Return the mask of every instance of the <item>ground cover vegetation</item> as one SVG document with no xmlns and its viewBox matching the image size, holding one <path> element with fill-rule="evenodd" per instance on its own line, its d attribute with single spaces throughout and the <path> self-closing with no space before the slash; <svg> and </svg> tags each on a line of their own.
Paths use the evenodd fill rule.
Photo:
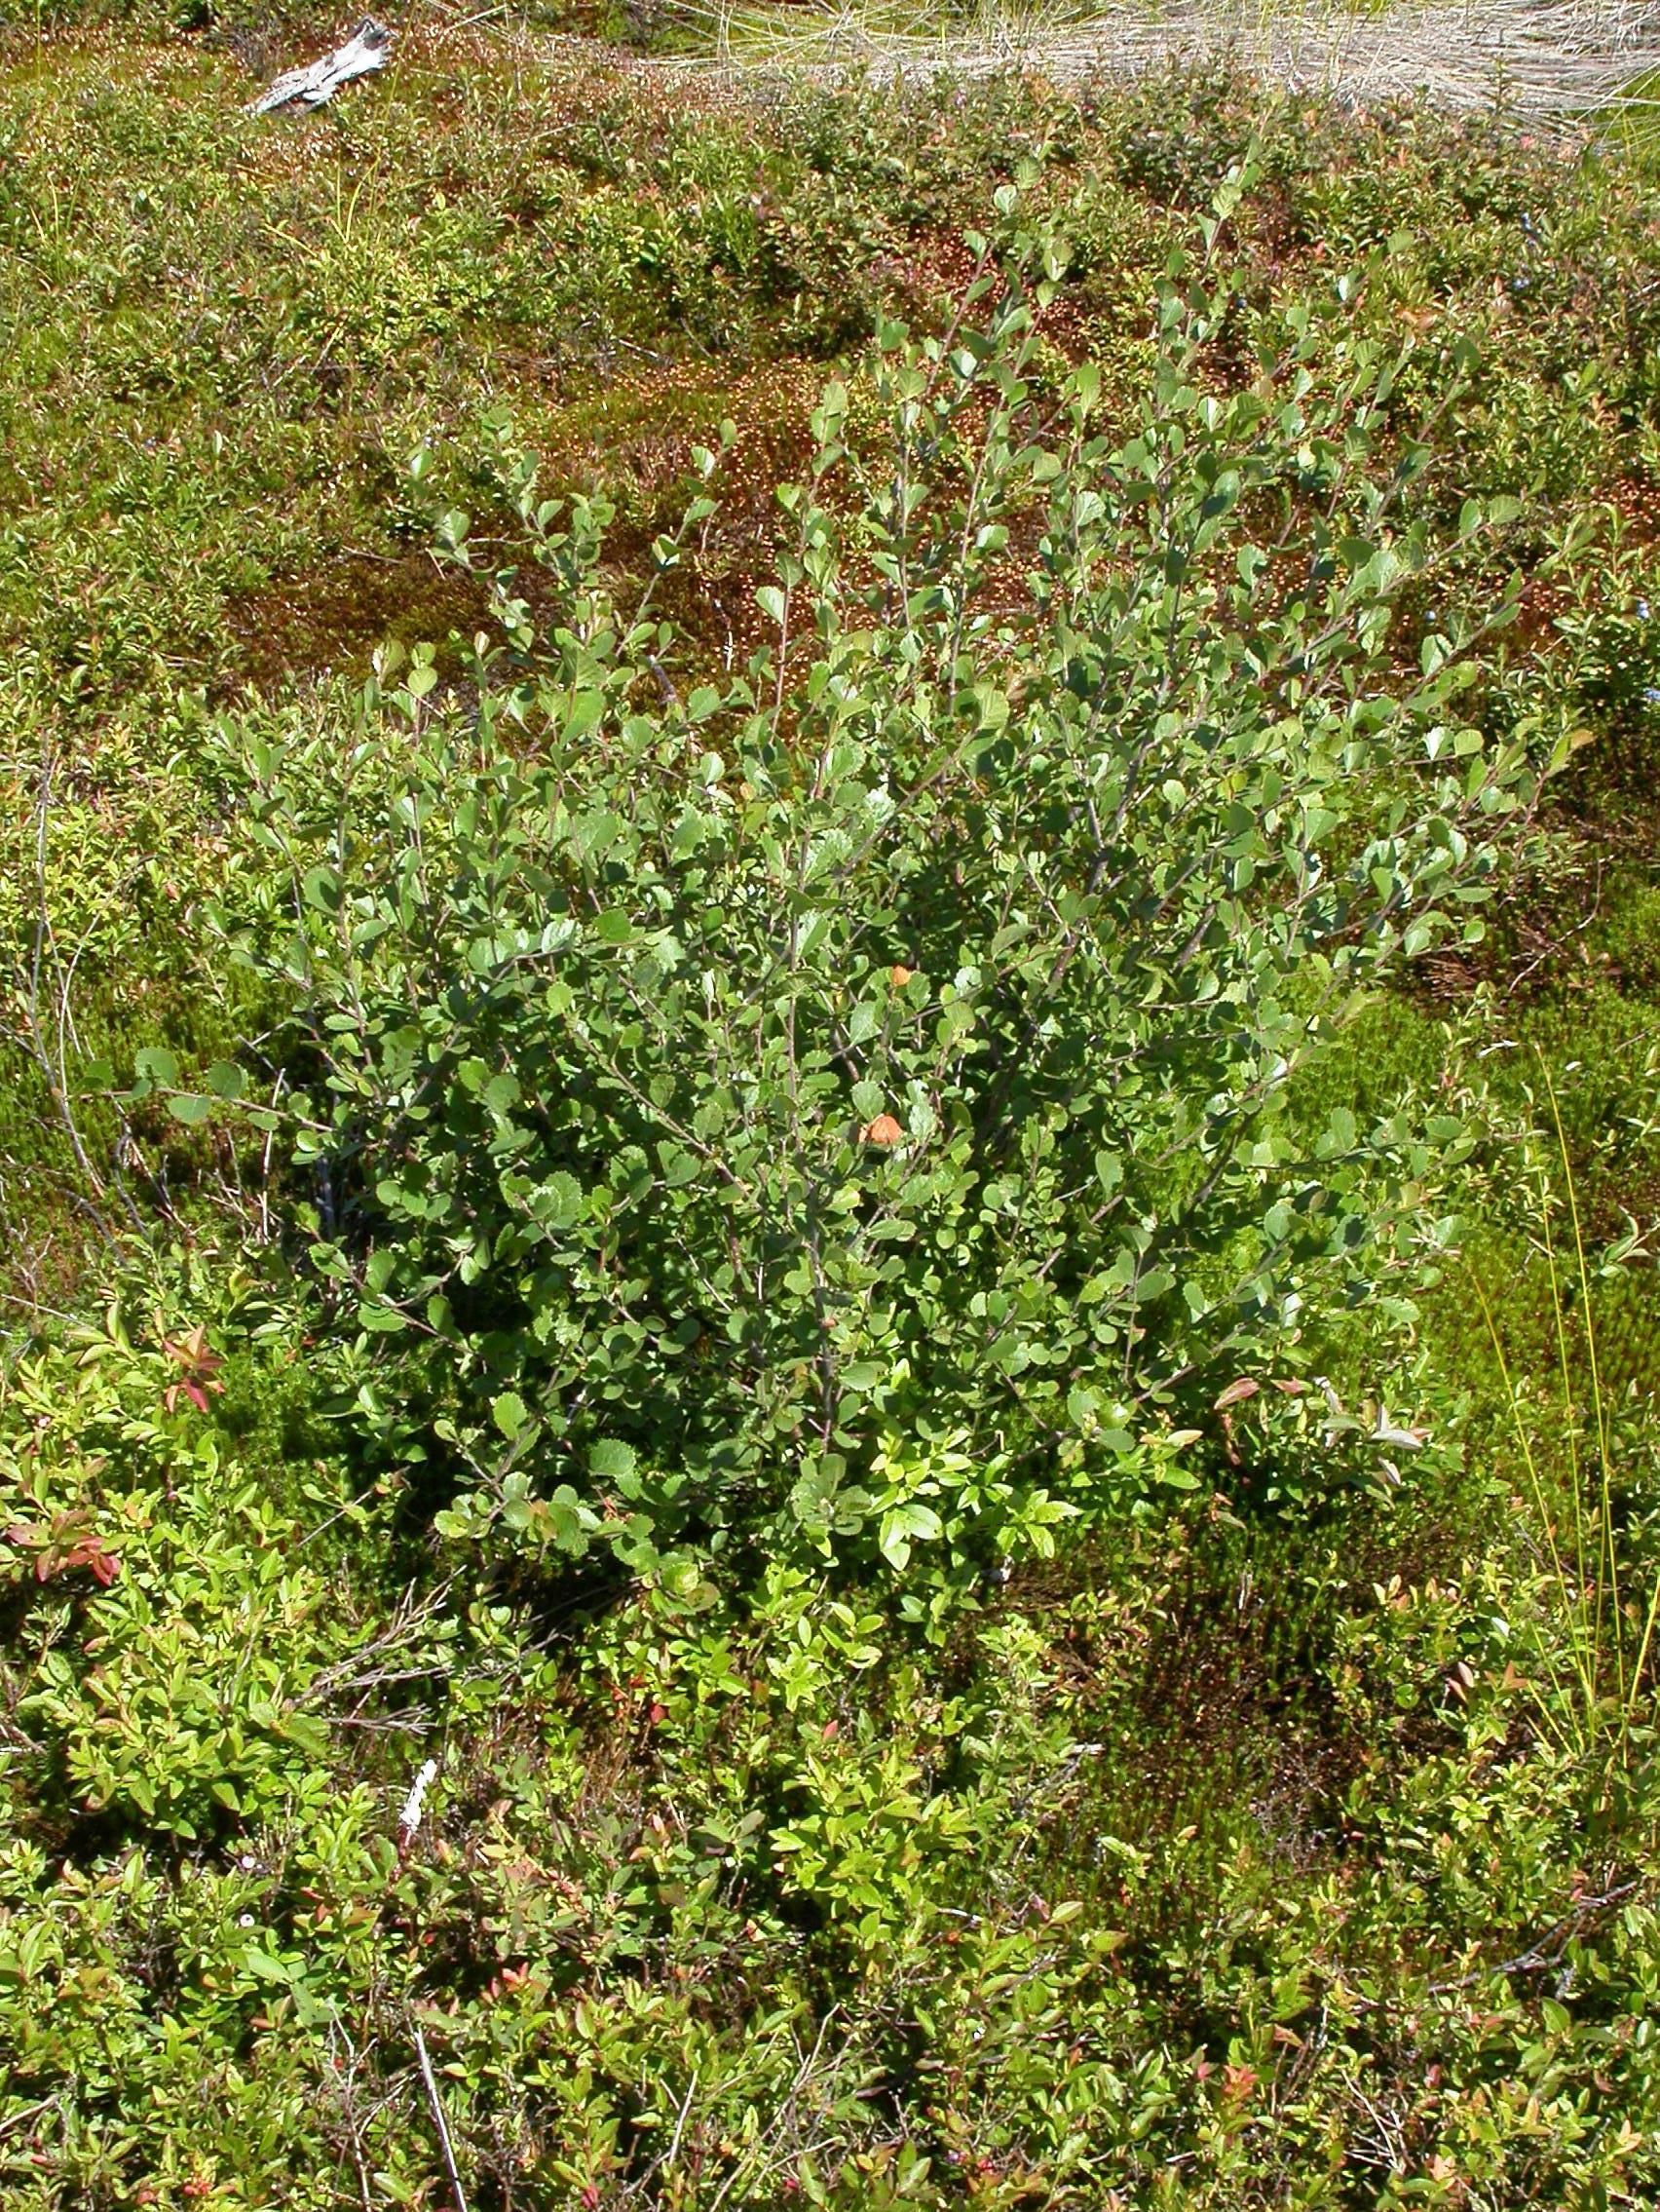
<svg viewBox="0 0 1660 2212">
<path fill-rule="evenodd" d="M 1534 142 L 1504 124 L 1292 102 L 1223 75 L 1117 87 L 732 85 L 414 18 L 386 75 L 298 127 L 243 112 L 277 19 L 38 19 L 0 47 L 1 767 L 0 1319 L 0 2166 L 9 2206 L 1636 2206 L 1660 2185 L 1656 2037 L 1657 1193 L 1660 215 L 1640 142 Z"/>
</svg>

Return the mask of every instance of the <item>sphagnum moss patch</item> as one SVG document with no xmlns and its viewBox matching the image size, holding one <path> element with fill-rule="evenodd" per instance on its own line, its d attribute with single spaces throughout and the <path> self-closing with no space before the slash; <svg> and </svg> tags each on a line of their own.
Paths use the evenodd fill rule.
<svg viewBox="0 0 1660 2212">
<path fill-rule="evenodd" d="M 1114 86 L 726 87 L 418 17 L 382 78 L 293 129 L 245 115 L 254 76 L 317 47 L 314 23 L 65 26 L 41 14 L 0 48 L 0 2164 L 8 2205 L 760 2207 L 1640 2205 L 1660 2183 L 1655 1839 L 1654 837 L 1656 220 L 1641 149 L 1528 144 L 1500 122 L 1275 98 L 1224 72 Z"/>
</svg>

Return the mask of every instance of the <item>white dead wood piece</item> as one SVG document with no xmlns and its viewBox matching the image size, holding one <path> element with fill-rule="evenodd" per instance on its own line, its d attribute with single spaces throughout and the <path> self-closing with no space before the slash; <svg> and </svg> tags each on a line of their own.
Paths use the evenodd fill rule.
<svg viewBox="0 0 1660 2212">
<path fill-rule="evenodd" d="M 312 109 L 327 101 L 342 85 L 386 66 L 391 39 L 390 31 L 371 18 L 362 19 L 350 41 L 317 62 L 280 74 L 251 106 L 250 112 L 258 116 L 293 104 Z"/>
<path fill-rule="evenodd" d="M 438 1773 L 437 1761 L 430 1758 L 423 1763 L 406 1799 L 397 1825 L 400 1856 L 412 1845 L 420 1827 L 427 1791 Z"/>
</svg>

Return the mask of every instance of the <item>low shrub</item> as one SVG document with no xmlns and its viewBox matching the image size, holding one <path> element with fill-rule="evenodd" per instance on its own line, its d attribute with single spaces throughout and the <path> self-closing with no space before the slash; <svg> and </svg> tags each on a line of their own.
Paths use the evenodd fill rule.
<svg viewBox="0 0 1660 2212">
<path fill-rule="evenodd" d="M 576 1554 L 608 1545 L 628 1569 L 692 1585 L 716 1554 L 883 1556 L 922 1588 L 970 1583 L 1002 1552 L 1047 1548 L 1057 1521 L 1185 1473 L 1192 1420 L 1246 1360 L 1290 1360 L 1311 1303 L 1372 1300 L 1433 1241 L 1431 1151 L 1406 1124 L 1337 1113 L 1308 1149 L 1282 1113 L 1292 1074 L 1358 990 L 1475 922 L 1500 840 L 1536 790 L 1536 764 L 1458 717 L 1482 629 L 1448 611 L 1407 683 L 1383 681 L 1394 594 L 1510 515 L 1472 503 L 1445 547 L 1414 504 L 1430 456 L 1388 426 L 1397 357 L 1352 326 L 1353 283 L 1287 315 L 1241 389 L 1217 396 L 1206 363 L 1233 293 L 1217 247 L 1237 179 L 1205 228 L 1210 249 L 1163 286 L 1156 377 L 1127 442 L 1095 435 L 1091 369 L 1049 371 L 1033 324 L 1061 262 L 1054 241 L 1022 231 L 1011 192 L 956 333 L 939 340 L 886 326 L 865 386 L 826 388 L 810 480 L 779 490 L 788 542 L 759 601 L 773 633 L 740 673 L 690 666 L 672 628 L 604 587 L 604 503 L 544 503 L 526 461 L 517 492 L 556 604 L 540 628 L 509 575 L 497 581 L 506 643 L 483 648 L 468 706 L 439 699 L 430 654 L 365 695 L 360 734 L 343 756 L 256 738 L 231 760 L 250 837 L 242 892 L 220 909 L 235 953 L 291 986 L 307 1080 L 290 1112 L 320 1270 L 400 1379 L 396 1450 L 438 1458 L 454 1490 L 439 1527 Z M 660 574 L 717 510 L 711 494 L 655 553 Z M 467 517 L 449 515 L 444 539 L 465 559 Z"/>
</svg>

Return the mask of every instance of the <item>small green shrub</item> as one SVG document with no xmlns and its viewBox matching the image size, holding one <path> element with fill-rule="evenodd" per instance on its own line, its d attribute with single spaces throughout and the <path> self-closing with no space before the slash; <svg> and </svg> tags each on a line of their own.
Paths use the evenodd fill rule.
<svg viewBox="0 0 1660 2212">
<path fill-rule="evenodd" d="M 1044 387 L 1029 300 L 988 272 L 950 344 L 887 328 L 864 396 L 827 389 L 811 482 L 781 490 L 789 543 L 759 601 L 773 633 L 741 674 L 707 681 L 646 604 L 625 612 L 600 583 L 605 507 L 541 502 L 526 463 L 518 502 L 558 595 L 544 629 L 504 578 L 506 644 L 481 655 L 472 724 L 436 701 L 430 653 L 366 700 L 362 733 L 343 759 L 255 739 L 233 769 L 254 840 L 226 924 L 239 956 L 291 981 L 320 1072 L 298 1107 L 297 1163 L 316 1178 L 315 1261 L 396 1369 L 410 1415 L 397 1448 L 441 1456 L 458 1490 L 439 1526 L 581 1552 L 600 1543 L 634 1571 L 696 1578 L 695 1557 L 744 1545 L 929 1559 L 920 1583 L 970 1582 L 999 1551 L 1044 1548 L 1055 1520 L 1183 1473 L 1169 1433 L 1249 1356 L 1288 1356 L 1310 1302 L 1366 1298 L 1422 1245 L 1429 1153 L 1394 1121 L 1368 1130 L 1340 1110 L 1308 1152 L 1281 1115 L 1290 1077 L 1356 989 L 1463 928 L 1534 771 L 1458 719 L 1470 634 L 1451 613 L 1405 687 L 1378 683 L 1393 592 L 1442 553 L 1411 509 L 1428 454 L 1384 433 L 1396 360 L 1350 326 L 1351 286 L 1288 314 L 1251 387 L 1207 398 L 1200 371 L 1232 291 L 1198 264 L 1165 286 L 1157 377 L 1127 443 L 1095 433 L 1088 367 Z M 1293 577 L 1268 549 L 1287 529 L 1307 534 Z M 1037 271 L 1055 248 L 1003 243 Z M 1501 518 L 1468 508 L 1457 543 Z"/>
<path fill-rule="evenodd" d="M 381 1596 L 378 1580 L 342 1578 L 343 1537 L 365 1518 L 361 1505 L 337 1496 L 338 1466 L 301 1459 L 283 1476 L 240 1446 L 214 1416 L 224 1363 L 207 1327 L 157 1317 L 137 1340 L 117 1302 L 102 1324 L 79 1333 L 73 1366 L 55 1349 L 16 1362 L 0 1392 L 0 1583 L 12 1621 L 15 1712 L 40 1765 L 32 1768 L 32 1815 L 50 1831 L 84 1821 L 113 1837 L 141 1828 L 153 1842 L 192 1843 L 311 1801 L 327 1786 L 329 1685 L 366 1636 L 358 1601 Z M 212 1299 L 215 1335 L 247 1338 L 247 1285 Z"/>
</svg>

